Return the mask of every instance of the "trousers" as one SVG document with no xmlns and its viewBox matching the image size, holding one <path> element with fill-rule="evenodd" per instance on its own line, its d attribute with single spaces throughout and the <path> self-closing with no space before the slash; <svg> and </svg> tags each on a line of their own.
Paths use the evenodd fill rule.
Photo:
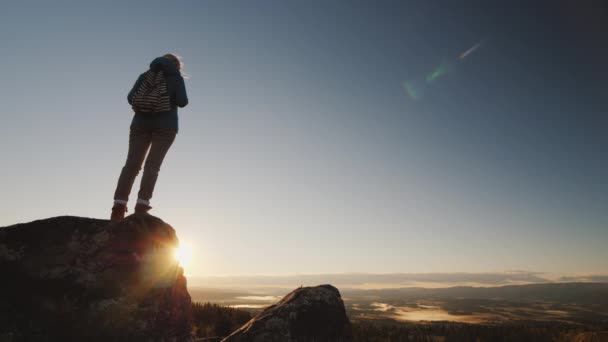
<svg viewBox="0 0 608 342">
<path fill-rule="evenodd" d="M 129 196 L 134 182 L 141 169 L 143 163 L 145 159 L 144 169 L 138 194 L 138 198 L 147 201 L 151 199 L 158 176 L 163 160 L 174 141 L 177 133 L 177 129 L 169 128 L 131 128 L 129 136 L 129 145 L 126 163 L 122 169 L 114 195 L 114 200 L 119 200 L 128 201 Z"/>
</svg>

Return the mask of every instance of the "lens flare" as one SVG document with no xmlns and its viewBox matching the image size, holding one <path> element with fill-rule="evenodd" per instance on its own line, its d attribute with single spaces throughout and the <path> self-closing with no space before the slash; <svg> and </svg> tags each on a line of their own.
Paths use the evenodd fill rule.
<svg viewBox="0 0 608 342">
<path fill-rule="evenodd" d="M 469 55 L 479 48 L 484 42 L 484 40 L 482 40 L 476 44 L 472 47 L 467 50 L 460 55 L 459 58 L 461 61 L 463 60 Z"/>
<path fill-rule="evenodd" d="M 442 62 L 433 72 L 427 75 L 426 80 L 428 83 L 432 82 L 440 77 L 444 75 L 450 70 L 449 66 L 446 62 Z"/>
<path fill-rule="evenodd" d="M 431 84 L 451 71 L 457 69 L 459 64 L 463 63 L 465 59 L 486 43 L 486 37 L 462 53 L 454 60 L 454 58 L 444 61 L 424 78 L 422 79 L 407 80 L 403 82 L 403 87 L 406 94 L 413 100 L 418 100 L 423 96 L 422 91 L 430 89 Z"/>
<path fill-rule="evenodd" d="M 404 82 L 403 83 L 403 87 L 406 93 L 410 98 L 414 100 L 418 100 L 419 99 L 421 95 L 414 83 L 410 81 L 406 81 Z"/>
</svg>

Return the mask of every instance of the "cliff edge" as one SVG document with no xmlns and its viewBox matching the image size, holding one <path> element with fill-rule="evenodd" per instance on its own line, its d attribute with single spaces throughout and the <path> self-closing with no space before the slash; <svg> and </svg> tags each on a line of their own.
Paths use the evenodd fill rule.
<svg viewBox="0 0 608 342">
<path fill-rule="evenodd" d="M 172 227 L 157 217 L 134 214 L 115 224 L 105 220 L 67 216 L 57 217 L 0 228 L 0 272 L 2 276 L 0 298 L 0 341 L 56 341 L 60 340 L 121 341 L 151 340 L 156 341 L 181 341 L 190 339 L 191 319 L 191 303 L 182 269 L 173 256 L 178 240 Z"/>
</svg>

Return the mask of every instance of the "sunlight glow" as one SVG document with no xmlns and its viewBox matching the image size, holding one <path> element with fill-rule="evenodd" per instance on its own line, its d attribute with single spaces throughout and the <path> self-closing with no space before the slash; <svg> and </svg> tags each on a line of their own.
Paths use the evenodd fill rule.
<svg viewBox="0 0 608 342">
<path fill-rule="evenodd" d="M 189 245 L 185 244 L 180 244 L 176 249 L 174 255 L 176 261 L 185 269 L 190 265 L 192 258 L 192 250 Z"/>
</svg>

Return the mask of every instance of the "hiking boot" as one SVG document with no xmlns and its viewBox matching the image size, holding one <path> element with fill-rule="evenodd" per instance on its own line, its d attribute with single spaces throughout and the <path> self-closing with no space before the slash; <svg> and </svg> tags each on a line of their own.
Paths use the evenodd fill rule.
<svg viewBox="0 0 608 342">
<path fill-rule="evenodd" d="M 135 207 L 135 213 L 146 214 L 147 214 L 150 209 L 152 209 L 152 207 L 148 205 L 140 203 L 137 203 Z"/>
<path fill-rule="evenodd" d="M 127 204 L 115 203 L 113 207 L 112 208 L 111 218 L 111 222 L 116 222 L 121 220 L 125 218 L 125 214 L 127 211 Z"/>
</svg>

